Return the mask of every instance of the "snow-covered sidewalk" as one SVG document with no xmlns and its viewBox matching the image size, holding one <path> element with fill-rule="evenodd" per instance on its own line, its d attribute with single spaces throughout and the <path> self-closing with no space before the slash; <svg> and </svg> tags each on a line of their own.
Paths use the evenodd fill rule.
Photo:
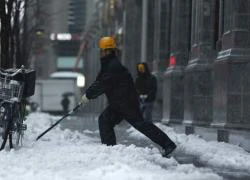
<svg viewBox="0 0 250 180">
<path fill-rule="evenodd" d="M 162 157 L 157 148 L 144 148 L 133 145 L 126 146 L 124 145 L 118 145 L 110 147 L 101 144 L 99 138 L 87 136 L 84 132 L 73 132 L 69 130 L 62 130 L 58 126 L 52 130 L 38 141 L 35 140 L 37 136 L 51 125 L 51 123 L 58 119 L 47 114 L 39 113 L 35 113 L 28 116 L 27 122 L 28 128 L 25 134 L 24 145 L 21 149 L 8 151 L 0 151 L 0 180 L 56 180 L 108 180 L 112 179 L 131 180 L 129 179 L 151 180 L 155 179 L 160 180 L 172 179 L 179 180 L 215 180 L 223 178 L 207 168 L 198 168 L 191 164 L 180 164 L 173 158 L 167 159 Z M 178 142 L 181 151 L 197 156 L 203 161 L 214 166 L 223 167 L 231 167 L 248 170 L 250 169 L 250 155 L 240 148 L 229 144 L 214 142 L 207 142 L 193 135 L 176 134 L 171 128 L 158 124 L 156 124 L 172 138 Z M 145 137 L 132 128 L 127 130 L 131 137 L 140 139 Z"/>
<path fill-rule="evenodd" d="M 203 163 L 213 167 L 224 168 L 234 169 L 238 169 L 242 171 L 248 171 L 250 174 L 250 153 L 246 152 L 243 148 L 228 143 L 213 141 L 207 141 L 201 138 L 197 135 L 192 135 L 178 134 L 174 132 L 173 128 L 163 125 L 160 123 L 155 123 L 158 127 L 168 134 L 168 136 L 178 144 L 178 151 L 197 157 Z M 146 139 L 146 137 L 132 127 L 127 130 L 131 137 L 139 139 Z"/>
</svg>

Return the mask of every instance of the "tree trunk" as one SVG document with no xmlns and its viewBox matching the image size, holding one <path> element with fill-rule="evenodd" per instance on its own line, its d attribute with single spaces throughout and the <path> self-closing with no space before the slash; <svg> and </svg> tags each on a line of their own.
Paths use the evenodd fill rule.
<svg viewBox="0 0 250 180">
<path fill-rule="evenodd" d="M 1 26 L 2 24 L 1 29 L 1 68 L 5 68 L 6 66 L 6 61 L 8 58 L 8 47 L 6 42 L 8 42 L 8 37 L 5 35 L 7 35 L 6 30 L 7 32 L 7 26 L 6 28 L 7 22 L 7 16 L 5 12 L 5 8 L 6 4 L 5 0 L 3 1 L 4 0 L 0 1 L 0 10 Z"/>
<path fill-rule="evenodd" d="M 18 63 L 21 57 L 21 53 L 20 46 L 21 46 L 20 39 L 20 22 L 19 24 L 20 13 L 21 1 L 17 2 L 16 10 L 15 12 L 14 23 L 13 32 L 14 30 L 15 42 L 16 42 L 15 45 L 16 46 L 15 49 L 16 50 L 15 53 L 14 64 L 14 66 L 15 64 L 18 69 L 20 67 Z"/>
<path fill-rule="evenodd" d="M 1 25 L 0 30 L 0 67 L 4 69 L 16 67 L 16 68 L 20 68 L 23 64 L 26 68 L 28 65 L 28 59 L 32 44 L 31 42 L 34 29 L 31 29 L 31 32 L 28 32 L 27 11 L 28 6 L 30 2 L 36 0 L 0 0 L 0 21 Z M 25 14 L 21 22 L 20 20 L 20 13 L 22 12 Z M 22 34 L 20 30 L 20 29 L 22 29 Z"/>
</svg>

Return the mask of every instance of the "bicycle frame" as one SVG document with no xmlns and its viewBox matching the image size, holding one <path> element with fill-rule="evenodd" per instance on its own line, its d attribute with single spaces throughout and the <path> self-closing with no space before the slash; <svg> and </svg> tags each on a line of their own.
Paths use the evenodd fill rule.
<svg viewBox="0 0 250 180">
<path fill-rule="evenodd" d="M 22 82 L 17 81 L 12 79 L 14 76 L 21 72 L 23 75 L 25 70 L 23 65 L 21 68 L 11 73 L 10 71 L 0 69 L 0 104 L 0 122 L 3 129 L 2 137 L 3 141 L 1 144 L 0 150 L 4 149 L 8 138 L 9 138 L 9 142 L 10 148 L 13 148 L 13 141 L 14 137 L 12 136 L 16 135 L 16 141 L 15 146 L 19 145 L 20 139 L 22 142 L 23 131 L 26 130 L 26 125 L 23 124 L 24 116 L 25 101 L 22 99 L 22 95 L 24 86 L 24 81 Z"/>
</svg>

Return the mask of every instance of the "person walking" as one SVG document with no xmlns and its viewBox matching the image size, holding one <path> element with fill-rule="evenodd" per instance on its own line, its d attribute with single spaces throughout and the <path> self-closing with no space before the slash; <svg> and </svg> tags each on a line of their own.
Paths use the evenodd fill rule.
<svg viewBox="0 0 250 180">
<path fill-rule="evenodd" d="M 64 113 L 68 113 L 69 109 L 70 101 L 67 95 L 63 95 L 63 100 L 62 98 L 61 103 L 63 110 Z"/>
<path fill-rule="evenodd" d="M 87 88 L 81 99 L 81 103 L 84 107 L 91 99 L 94 99 L 102 94 L 106 95 L 108 101 L 108 105 L 105 109 L 101 114 L 98 121 L 101 140 L 102 143 L 108 145 L 116 145 L 116 138 L 114 130 L 115 125 L 119 124 L 122 120 L 126 120 L 129 123 L 136 129 L 142 133 L 154 142 L 159 145 L 163 148 L 162 156 L 167 157 L 176 149 L 176 145 L 167 135 L 151 122 L 144 121 L 141 111 L 140 111 L 138 95 L 135 87 L 133 79 L 130 73 L 121 63 L 118 59 L 117 55 L 116 46 L 115 40 L 111 37 L 102 37 L 99 41 L 101 67 L 100 71 L 97 76 L 96 80 Z"/>
<path fill-rule="evenodd" d="M 156 78 L 149 70 L 147 63 L 140 63 L 138 64 L 137 65 L 137 76 L 135 82 L 136 87 L 137 91 L 139 94 L 140 102 L 141 106 L 141 110 L 145 121 L 153 122 L 152 121 L 152 117 L 153 105 L 156 98 L 157 88 L 157 83 Z"/>
</svg>

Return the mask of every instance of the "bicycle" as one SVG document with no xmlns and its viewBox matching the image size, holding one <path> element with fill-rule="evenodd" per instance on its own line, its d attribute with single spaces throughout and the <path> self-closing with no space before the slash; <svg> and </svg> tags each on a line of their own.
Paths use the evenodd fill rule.
<svg viewBox="0 0 250 180">
<path fill-rule="evenodd" d="M 26 98 L 34 94 L 35 88 L 35 70 L 25 69 L 23 65 L 20 69 L 8 69 L 6 70 L 0 69 L 0 128 L 2 131 L 0 134 L 2 138 L 0 138 L 0 151 L 4 149 L 9 137 L 9 148 L 16 148 L 23 145 L 22 138 L 23 140 L 24 132 L 27 128 L 28 125 L 24 124 L 26 109 Z"/>
</svg>

